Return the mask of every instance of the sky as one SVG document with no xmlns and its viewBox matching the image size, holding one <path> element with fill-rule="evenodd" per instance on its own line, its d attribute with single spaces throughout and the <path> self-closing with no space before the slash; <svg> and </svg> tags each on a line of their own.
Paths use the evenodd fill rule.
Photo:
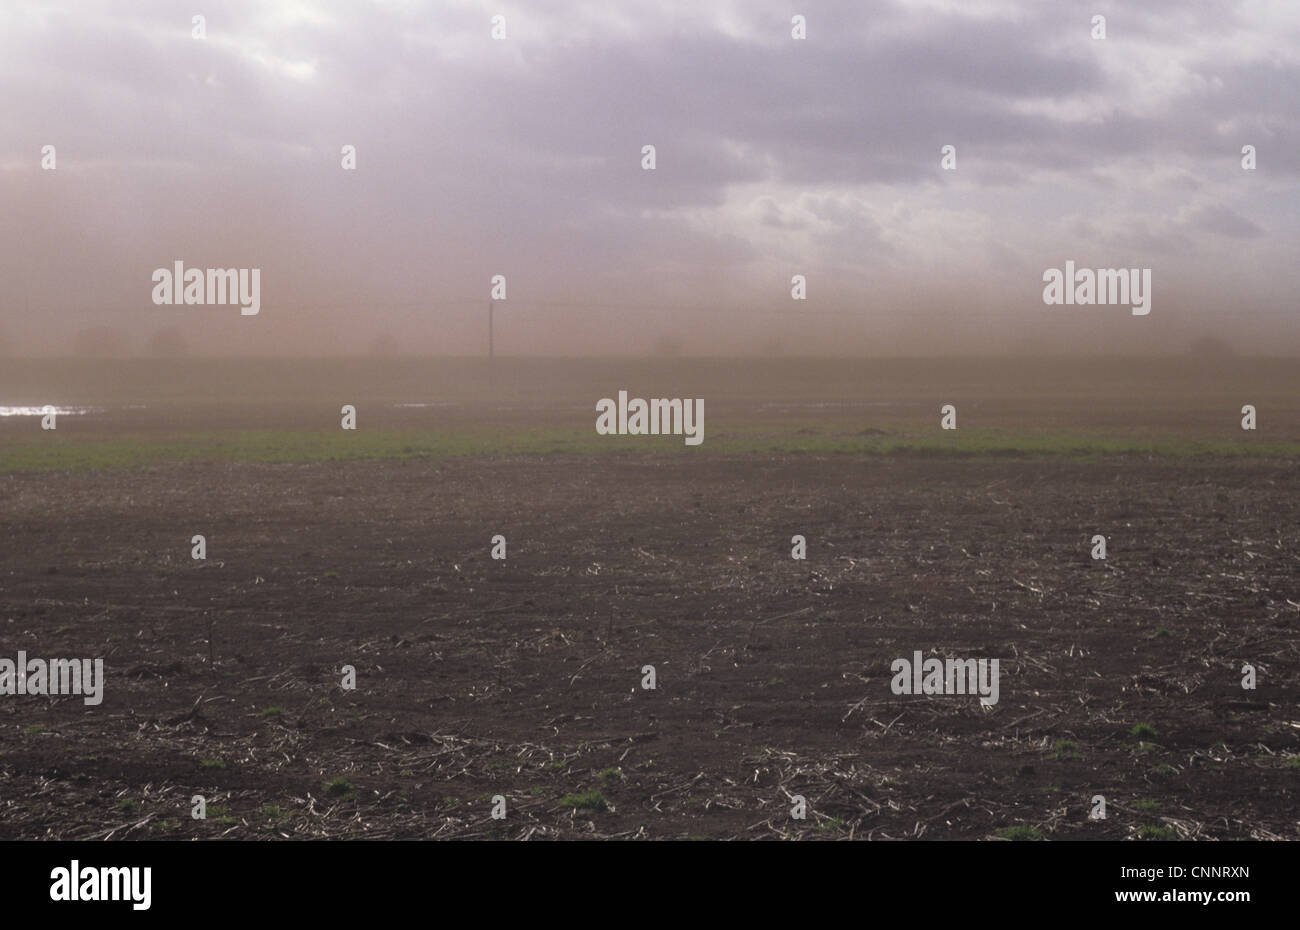
<svg viewBox="0 0 1300 930">
<path fill-rule="evenodd" d="M 506 299 L 492 307 L 499 354 L 914 355 L 1083 352 L 1172 354 L 1209 335 L 1242 353 L 1300 354 L 1296 296 L 1300 282 L 1300 2 L 1047 2 L 1016 0 L 537 2 L 11 2 L 0 5 L 0 353 L 34 355 L 175 353 L 204 355 L 483 354 L 493 275 L 506 276 Z M 1043 274 L 1070 261 L 1078 267 L 1151 269 L 1151 313 L 1137 317 L 1125 306 L 1045 305 Z M 244 316 L 236 306 L 154 304 L 152 273 L 179 261 L 192 268 L 260 268 L 261 312 Z M 806 300 L 792 300 L 792 276 L 805 276 Z M 643 169 L 644 145 L 655 145 L 655 170 Z M 1242 168 L 1245 145 L 1255 146 L 1256 168 Z M 794 15 L 804 17 L 806 39 L 792 37 Z M 942 166 L 945 145 L 955 147 L 955 170 Z M 346 145 L 355 146 L 355 170 L 342 167 Z M 44 146 L 54 146 L 55 168 L 42 168 Z"/>
</svg>

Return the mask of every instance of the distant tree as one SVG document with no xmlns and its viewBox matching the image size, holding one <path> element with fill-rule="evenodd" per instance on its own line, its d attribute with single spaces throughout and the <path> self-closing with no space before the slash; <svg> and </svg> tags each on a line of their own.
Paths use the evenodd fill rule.
<svg viewBox="0 0 1300 930">
<path fill-rule="evenodd" d="M 1008 349 L 1008 354 L 1016 357 L 1033 358 L 1047 357 L 1062 354 L 1062 350 L 1059 344 L 1054 344 L 1044 337 L 1037 335 L 1029 335 L 1019 339 Z"/>
<path fill-rule="evenodd" d="M 377 357 L 393 357 L 400 354 L 400 347 L 395 337 L 388 333 L 381 333 L 372 340 L 369 347 L 369 355 Z"/>
<path fill-rule="evenodd" d="M 149 339 L 146 345 L 145 354 L 154 357 L 182 357 L 190 354 L 189 344 L 177 327 L 173 326 L 168 326 L 156 331 Z"/>
<path fill-rule="evenodd" d="M 1205 359 L 1213 359 L 1228 358 L 1235 355 L 1235 350 L 1227 341 L 1220 337 L 1207 334 L 1194 340 L 1189 346 L 1188 353 L 1195 357 Z"/>
<path fill-rule="evenodd" d="M 96 326 L 78 331 L 73 337 L 71 347 L 74 355 L 84 357 L 121 357 L 127 355 L 127 341 L 124 333 L 118 328 L 106 326 Z"/>
<path fill-rule="evenodd" d="M 663 334 L 657 339 L 654 346 L 655 355 L 667 357 L 675 357 L 680 355 L 684 349 L 685 345 L 683 340 L 679 336 L 667 334 Z"/>
</svg>

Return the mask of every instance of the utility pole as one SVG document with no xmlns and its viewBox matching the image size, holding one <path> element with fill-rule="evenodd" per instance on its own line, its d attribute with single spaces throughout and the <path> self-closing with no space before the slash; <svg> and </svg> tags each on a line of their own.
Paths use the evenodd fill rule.
<svg viewBox="0 0 1300 930">
<path fill-rule="evenodd" d="M 489 359 L 494 359 L 494 341 L 493 322 L 494 302 L 489 299 L 488 322 L 488 339 Z"/>
</svg>

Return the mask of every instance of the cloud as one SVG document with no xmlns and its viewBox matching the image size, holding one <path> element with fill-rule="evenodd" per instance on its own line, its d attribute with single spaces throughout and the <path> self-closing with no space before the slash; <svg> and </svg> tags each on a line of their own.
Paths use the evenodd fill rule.
<svg viewBox="0 0 1300 930">
<path fill-rule="evenodd" d="M 1266 231 L 1257 224 L 1224 206 L 1206 206 L 1195 209 L 1189 217 L 1189 225 L 1194 229 L 1226 237 L 1244 239 L 1252 239 L 1264 236 Z"/>
<path fill-rule="evenodd" d="M 205 41 L 190 37 L 190 14 L 171 3 L 68 3 L 0 9 L 0 80 L 5 88 L 6 133 L 0 141 L 0 210 L 12 220 L 0 232 L 0 274 L 15 284 L 0 314 L 12 320 L 19 298 L 83 327 L 110 321 L 144 335 L 185 320 L 161 318 L 147 300 L 149 270 L 179 258 L 199 266 L 263 266 L 268 314 L 295 307 L 283 330 L 297 348 L 338 344 L 322 306 L 365 300 L 368 310 L 351 324 L 470 352 L 490 274 L 511 275 L 511 298 L 599 304 L 613 289 L 645 298 L 735 305 L 788 298 L 789 268 L 799 267 L 841 306 L 886 296 L 932 306 L 954 293 L 988 293 L 990 306 L 1011 306 L 1044 269 L 1089 248 L 1129 265 L 1162 262 L 1162 276 L 1194 295 L 1240 243 L 1259 272 L 1242 298 L 1264 321 L 1281 316 L 1296 285 L 1294 185 L 1300 178 L 1300 10 L 1288 3 L 1158 3 L 1109 7 L 1107 39 L 1089 37 L 1094 4 L 998 0 L 804 4 L 809 39 L 791 39 L 789 6 L 773 2 L 635 6 L 576 1 L 533 6 L 426 3 L 230 3 L 209 12 Z M 10 325 L 10 341 L 52 348 L 32 326 Z M 406 307 L 436 294 L 448 309 L 422 317 Z M 490 16 L 505 10 L 509 39 L 492 41 Z M 58 146 L 57 172 L 39 170 L 43 144 Z M 1241 145 L 1258 147 L 1258 171 L 1240 169 Z M 357 146 L 358 170 L 339 168 L 341 145 Z M 940 146 L 957 147 L 957 171 L 940 169 Z M 657 146 L 658 169 L 640 170 L 642 145 Z"/>
</svg>

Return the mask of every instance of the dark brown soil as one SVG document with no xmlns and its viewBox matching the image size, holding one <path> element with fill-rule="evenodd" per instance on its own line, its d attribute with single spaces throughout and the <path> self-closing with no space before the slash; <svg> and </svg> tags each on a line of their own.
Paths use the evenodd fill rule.
<svg viewBox="0 0 1300 930">
<path fill-rule="evenodd" d="M 0 656 L 104 657 L 107 682 L 103 705 L 87 708 L 79 697 L 0 697 L 0 838 L 319 837 L 983 838 L 1022 823 L 1051 838 L 1127 838 L 1153 826 L 1183 838 L 1299 838 L 1300 728 L 1300 503 L 1296 463 L 950 461 L 842 456 L 601 455 L 302 465 L 176 465 L 120 473 L 0 477 Z M 1000 659 L 1000 703 L 985 710 L 973 696 L 894 696 L 889 663 L 914 654 Z M 600 790 L 608 809 L 569 808 L 565 797 Z M 807 536 L 808 561 L 791 560 L 791 535 Z M 190 559 L 190 537 L 207 536 L 207 561 Z M 1092 560 L 1090 538 L 1108 536 L 1108 560 Z M 1107 820 L 1087 819 L 1093 795 L 1106 797 Z M 791 794 L 807 797 L 807 820 L 791 819 Z M 490 559 L 491 537 L 506 536 L 508 560 Z M 1258 689 L 1242 690 L 1242 664 L 1256 666 Z M 190 818 L 192 796 L 207 798 L 207 820 Z M 340 688 L 343 665 L 356 667 L 356 690 Z M 490 818 L 494 794 L 507 799 L 507 819 Z M 644 665 L 655 666 L 657 690 L 641 689 Z"/>
</svg>

